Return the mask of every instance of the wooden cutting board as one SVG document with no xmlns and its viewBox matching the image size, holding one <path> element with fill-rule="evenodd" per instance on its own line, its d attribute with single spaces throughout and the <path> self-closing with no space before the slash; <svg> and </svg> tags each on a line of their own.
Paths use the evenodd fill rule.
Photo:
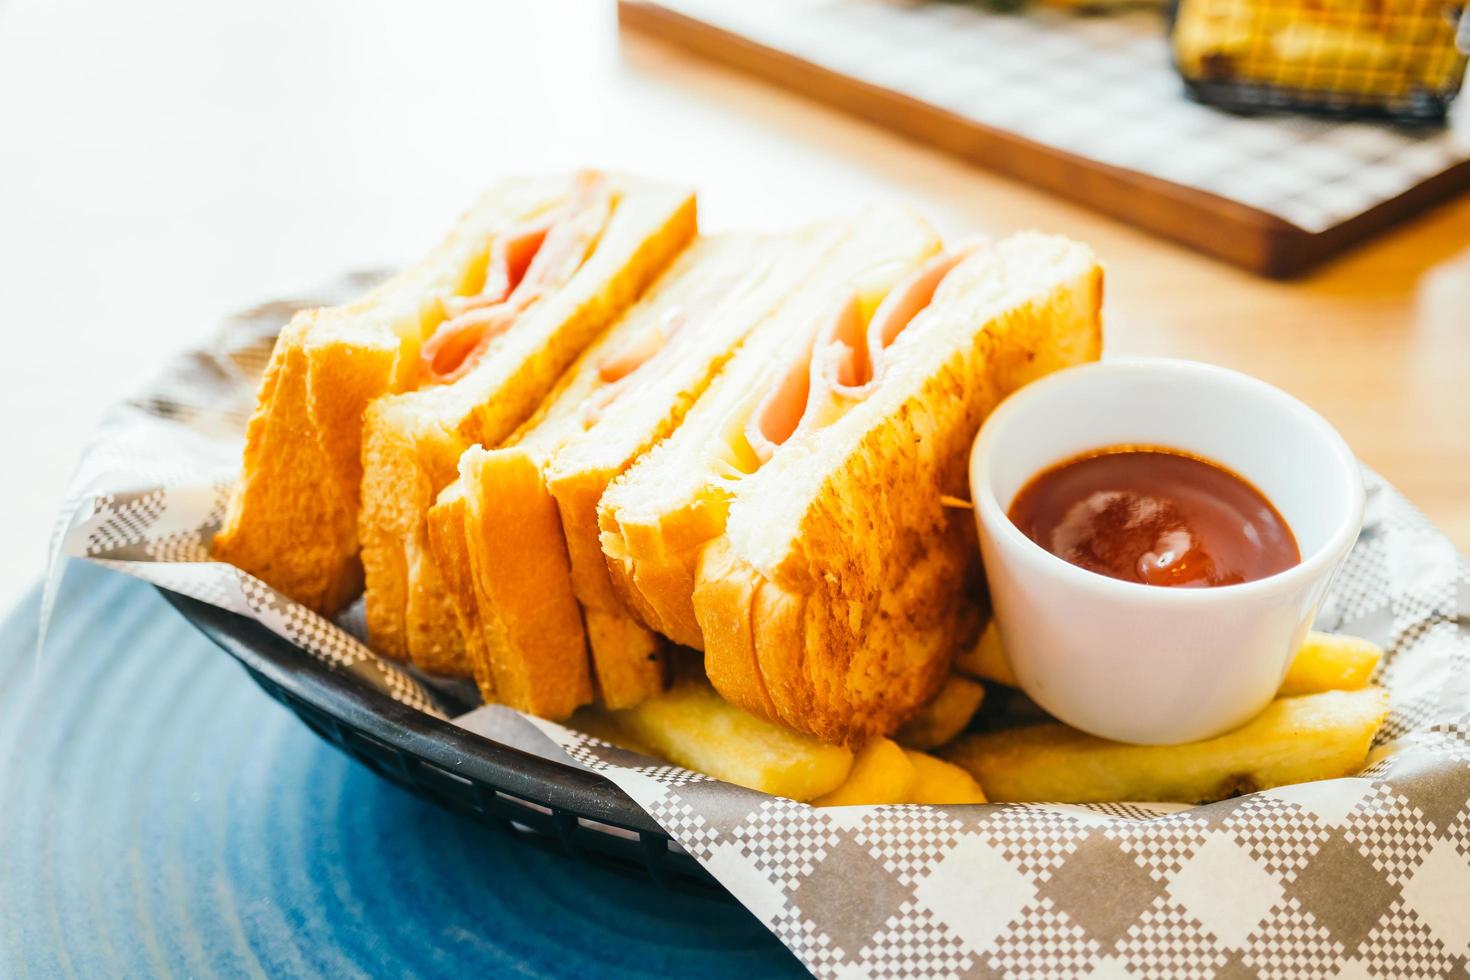
<svg viewBox="0 0 1470 980">
<path fill-rule="evenodd" d="M 620 25 L 798 92 L 879 125 L 1265 276 L 1290 277 L 1470 186 L 1470 161 L 1447 132 L 1294 117 L 1244 118 L 1191 103 L 1171 70 L 1159 15 L 1141 11 L 1121 18 L 1077 17 L 1048 10 L 1004 15 L 957 4 L 898 4 L 876 0 L 755 0 L 723 5 L 707 0 L 619 0 Z M 1031 106 L 1006 125 L 1004 107 L 1020 98 Z M 1059 120 L 1041 137 L 1037 126 Z M 964 92 L 967 71 L 975 91 Z"/>
</svg>

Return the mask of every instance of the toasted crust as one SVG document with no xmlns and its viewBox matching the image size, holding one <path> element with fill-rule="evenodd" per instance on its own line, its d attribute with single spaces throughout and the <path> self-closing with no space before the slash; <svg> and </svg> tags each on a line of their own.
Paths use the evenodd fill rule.
<svg viewBox="0 0 1470 980">
<path fill-rule="evenodd" d="M 714 519 L 698 520 L 697 504 L 676 503 L 666 510 L 634 513 L 618 505 L 629 496 L 639 496 L 642 488 L 653 482 L 642 460 L 611 485 L 599 504 L 600 542 L 613 589 L 623 603 L 643 623 L 675 643 L 698 650 L 704 650 L 704 637 L 693 612 L 692 596 L 697 585 L 695 571 L 710 541 L 722 534 L 728 501 L 720 490 L 701 498 L 700 503 L 711 502 L 716 506 L 702 508 L 704 515 L 715 509 Z M 670 454 L 667 442 L 649 454 L 652 458 Z M 679 539 L 686 537 L 694 539 L 687 544 Z"/>
<path fill-rule="evenodd" d="M 640 514 L 619 510 L 614 503 L 605 503 L 600 510 L 601 541 L 614 590 L 644 623 L 681 645 L 703 650 L 704 641 L 700 625 L 695 617 L 692 599 L 696 586 L 696 569 L 708 544 L 722 533 L 728 513 L 729 497 L 718 491 L 693 498 L 662 512 Z"/>
<path fill-rule="evenodd" d="M 729 539 L 723 536 L 711 544 L 700 564 L 694 602 L 704 632 L 706 669 L 712 683 L 731 703 L 829 742 L 857 747 L 884 731 L 896 730 L 939 691 L 966 626 L 965 606 L 979 586 L 977 570 L 960 549 L 935 543 L 926 554 L 912 553 L 894 561 L 911 563 L 879 593 L 868 598 L 872 611 L 861 609 L 859 598 L 841 594 L 839 582 L 778 584 L 729 551 Z"/>
<path fill-rule="evenodd" d="M 490 451 L 472 446 L 461 459 L 459 478 L 447 487 L 429 513 L 430 535 L 471 667 L 485 692 L 521 710 L 548 717 L 560 717 L 590 699 L 594 675 L 589 667 L 588 646 L 617 654 L 596 662 L 596 689 L 606 707 L 629 707 L 664 686 L 663 642 L 619 610 L 581 609 L 574 587 L 575 573 L 568 554 L 563 517 L 545 482 L 542 462 L 527 446 L 512 446 Z M 478 508 L 467 508 L 466 499 L 479 499 Z M 507 690 L 496 678 L 508 678 L 512 686 Z"/>
<path fill-rule="evenodd" d="M 223 525 L 214 542 L 214 556 L 253 573 L 302 604 L 322 613 L 336 612 L 362 590 L 357 528 L 363 411 L 372 399 L 416 384 L 417 355 L 423 332 L 438 322 L 440 297 L 468 290 L 483 273 L 490 240 L 503 229 L 552 206 L 566 191 L 566 180 L 517 180 L 506 181 L 488 192 L 429 256 L 350 305 L 299 313 L 279 337 L 248 429 L 242 470 Z"/>
<path fill-rule="evenodd" d="M 260 389 L 258 406 L 249 423 L 241 478 L 232 494 L 225 520 L 213 543 L 213 557 L 246 570 L 302 604 L 321 612 L 336 611 L 361 588 L 362 573 L 356 557 L 356 531 L 353 501 L 345 499 L 333 477 L 328 457 L 321 450 L 309 410 L 308 369 L 305 341 L 313 316 L 300 313 L 279 337 Z"/>
<path fill-rule="evenodd" d="M 499 701 L 477 598 L 475 580 L 468 543 L 468 505 L 462 481 L 456 481 L 442 493 L 428 514 L 428 535 L 438 563 L 446 595 L 456 616 L 464 646 L 465 656 L 484 701 L 491 704 Z"/>
<path fill-rule="evenodd" d="M 779 718 L 776 706 L 767 692 L 764 677 L 759 664 L 754 633 L 753 616 L 761 583 L 759 575 L 734 553 L 727 538 L 720 536 L 702 550 L 697 568 L 697 580 L 690 592 L 706 613 L 702 624 L 701 644 L 707 646 L 704 663 L 707 676 L 721 676 L 729 689 L 740 692 L 738 696 L 726 698 L 768 719 Z"/>
<path fill-rule="evenodd" d="M 364 420 L 362 503 L 359 524 L 366 581 L 368 629 L 376 648 L 393 656 L 412 656 L 416 663 L 445 674 L 472 674 L 452 602 L 442 595 L 443 583 L 428 537 L 427 514 L 437 495 L 454 479 L 459 457 L 472 445 L 498 446 L 531 414 L 573 359 L 635 299 L 694 235 L 696 221 L 693 195 L 684 189 L 619 177 L 614 180 L 619 203 L 595 250 L 566 286 L 533 306 L 466 375 L 453 383 L 380 398 L 370 406 Z"/>
<path fill-rule="evenodd" d="M 549 486 L 558 506 L 569 556 L 573 590 L 584 609 L 584 618 L 600 699 L 608 709 L 629 708 L 664 689 L 667 683 L 666 642 L 641 623 L 626 609 L 614 591 L 602 556 L 597 525 L 597 503 L 607 485 L 622 469 L 601 468 L 569 474 Z M 672 412 L 667 426 L 673 427 L 681 413 Z"/>
<path fill-rule="evenodd" d="M 465 636 L 458 627 L 451 595 L 433 549 L 426 521 L 408 537 L 404 551 L 409 587 L 406 605 L 407 644 L 415 665 L 427 672 L 452 676 L 473 676 L 474 670 L 467 654 Z"/>
<path fill-rule="evenodd" d="M 829 741 L 854 745 L 895 730 L 937 691 L 956 649 L 977 619 L 972 606 L 979 587 L 979 557 L 969 516 L 943 507 L 940 495 L 967 496 L 966 458 L 979 424 L 1001 396 L 1040 374 L 1099 355 L 1102 272 L 1085 248 L 1044 236 L 1022 235 L 1002 243 L 961 265 L 927 311 L 893 345 L 899 366 L 879 390 L 804 445 L 784 446 L 770 462 L 743 481 L 731 508 L 718 575 L 744 580 L 741 587 L 712 586 L 713 565 L 701 564 L 693 604 L 704 635 L 707 671 L 714 686 L 733 703 Z M 750 617 L 750 640 L 760 677 L 752 681 L 746 650 L 724 650 L 729 624 Z"/>
<path fill-rule="evenodd" d="M 464 446 L 448 432 L 411 433 L 381 417 L 394 400 L 391 396 L 370 404 L 364 422 L 362 506 L 359 530 L 367 587 L 366 618 L 374 650 L 400 659 L 409 656 L 410 554 L 421 561 L 427 542 L 426 516 L 438 490 L 452 481 Z M 435 630 L 420 614 L 417 620 L 421 656 L 425 639 L 433 639 Z M 442 649 L 462 644 L 455 630 L 445 630 Z M 435 649 L 433 660 L 444 660 Z"/>
<path fill-rule="evenodd" d="M 459 540 L 467 542 L 474 601 L 455 604 L 474 611 L 465 621 L 477 620 L 483 642 L 472 642 L 468 650 L 485 661 L 475 666 L 475 674 L 488 673 L 493 680 L 493 693 L 507 705 L 544 717 L 559 719 L 592 700 L 592 686 L 580 610 L 570 587 L 570 572 L 557 506 L 546 491 L 539 462 L 525 449 L 514 447 L 492 451 L 472 449 L 463 457 L 464 521 Z M 434 508 L 451 516 L 455 506 L 451 495 Z"/>
<path fill-rule="evenodd" d="M 632 707 L 661 692 L 667 686 L 669 674 L 666 643 L 622 609 L 605 609 L 588 606 L 582 609 L 600 702 L 609 709 L 622 709 Z"/>
</svg>

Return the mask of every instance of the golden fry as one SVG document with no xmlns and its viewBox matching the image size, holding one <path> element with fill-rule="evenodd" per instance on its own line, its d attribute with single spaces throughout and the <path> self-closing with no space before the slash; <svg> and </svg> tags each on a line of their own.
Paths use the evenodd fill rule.
<svg viewBox="0 0 1470 980">
<path fill-rule="evenodd" d="M 980 707 L 985 693 L 982 684 L 958 674 L 951 674 L 935 697 L 895 734 L 894 739 L 906 748 L 927 750 L 936 748 L 952 740 L 962 732 Z"/>
<path fill-rule="evenodd" d="M 946 805 L 980 803 L 987 802 L 983 789 L 966 770 L 927 753 L 907 750 L 907 756 L 916 773 L 916 781 L 910 793 L 908 803 Z"/>
<path fill-rule="evenodd" d="M 978 679 L 992 681 L 1012 687 L 1019 686 L 1007 658 L 999 636 L 996 622 L 993 617 L 987 624 L 975 646 L 971 649 L 960 653 L 955 660 L 955 669 Z"/>
<path fill-rule="evenodd" d="M 1278 695 L 1283 697 L 1315 693 L 1330 690 L 1357 690 L 1366 686 L 1383 653 L 1382 649 L 1368 640 L 1352 636 L 1312 632 L 1297 653 L 1283 680 Z"/>
<path fill-rule="evenodd" d="M 994 802 L 1078 802 L 1139 801 L 1206 802 L 1276 786 L 1349 775 L 1361 768 L 1373 736 L 1389 710 L 1387 692 L 1375 687 L 1353 692 L 1332 691 L 1274 701 L 1264 712 L 1239 729 L 1210 740 L 1173 746 L 1138 746 L 1106 741 L 1056 723 L 962 737 L 943 756 L 969 770 Z"/>
<path fill-rule="evenodd" d="M 605 713 L 617 730 L 634 743 L 646 746 L 652 753 L 675 764 L 735 784 L 800 801 L 811 800 L 841 787 L 854 767 L 853 753 L 844 747 L 828 745 L 728 704 L 702 679 L 682 678 L 664 695 L 655 696 L 630 709 Z"/>
<path fill-rule="evenodd" d="M 1314 631 L 1310 633 L 1293 660 L 1278 692 L 1279 698 L 1335 690 L 1359 690 L 1366 685 L 1382 654 L 1381 648 L 1367 640 L 1355 637 Z M 974 677 L 1014 687 L 1018 684 L 1007 658 L 993 618 L 987 625 L 975 647 L 960 654 L 955 661 L 955 669 Z"/>
<path fill-rule="evenodd" d="M 839 806 L 869 804 L 887 804 L 908 802 L 918 777 L 915 767 L 901 747 L 890 739 L 878 738 L 871 741 L 856 754 L 848 779 L 834 790 L 812 801 L 817 806 Z"/>
<path fill-rule="evenodd" d="M 565 723 L 568 727 L 627 750 L 657 758 L 658 754 L 652 747 L 634 737 L 612 717 L 610 712 L 597 707 L 586 707 L 576 712 Z"/>
</svg>

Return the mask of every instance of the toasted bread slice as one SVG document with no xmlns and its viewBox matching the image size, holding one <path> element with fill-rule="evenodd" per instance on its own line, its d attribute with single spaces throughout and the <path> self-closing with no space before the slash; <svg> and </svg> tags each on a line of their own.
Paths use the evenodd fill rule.
<svg viewBox="0 0 1470 980">
<path fill-rule="evenodd" d="M 504 636 L 502 623 L 499 632 L 488 633 L 481 624 L 475 594 L 474 560 L 470 553 L 465 529 L 473 518 L 463 482 L 457 480 L 444 490 L 428 515 L 427 534 L 447 593 L 451 596 L 469 596 L 468 602 L 452 602 L 456 617 L 462 617 L 460 628 L 466 659 L 485 703 L 497 703 L 501 701 L 490 662 L 489 645 L 495 640 Z"/>
<path fill-rule="evenodd" d="M 611 708 L 631 707 L 665 687 L 664 642 L 631 617 L 611 590 L 597 537 L 596 504 L 607 484 L 637 456 L 675 428 L 686 409 L 751 328 L 776 305 L 830 244 L 818 233 L 789 238 L 738 233 L 710 238 L 694 244 L 636 308 L 580 359 L 541 410 L 512 441 L 538 454 L 543 463 L 543 491 L 557 505 L 570 564 L 570 578 L 544 586 L 571 590 L 581 605 L 600 702 Z M 489 552 L 501 550 L 496 537 L 478 539 Z M 545 566 L 515 573 L 550 575 Z M 500 530 L 503 537 L 516 534 L 513 521 Z M 534 660 L 540 653 L 529 647 L 521 655 Z"/>
<path fill-rule="evenodd" d="M 544 215 L 569 195 L 571 178 L 509 179 L 488 192 L 429 256 L 349 305 L 298 312 L 277 340 L 248 429 L 242 472 L 214 547 L 215 557 L 245 569 L 302 604 L 322 613 L 333 613 L 360 592 L 362 581 L 357 539 L 363 411 L 373 398 L 417 386 L 420 343 L 444 316 L 443 299 L 477 292 L 483 283 L 491 244 L 508 230 Z"/>
<path fill-rule="evenodd" d="M 848 406 L 831 422 L 795 435 L 741 483 L 726 524 L 724 577 L 752 583 L 750 647 L 725 646 L 706 635 L 706 668 L 715 687 L 736 704 L 770 710 L 784 723 L 828 741 L 856 743 L 895 729 L 933 695 L 947 673 L 978 587 L 978 554 L 970 514 L 944 507 L 943 495 L 967 497 L 967 453 L 982 419 L 1002 397 L 1040 374 L 1099 356 L 1102 272 L 1088 249 L 1060 238 L 1025 233 L 983 250 L 956 267 L 888 350 L 885 375 L 869 395 Z M 696 578 L 695 617 L 702 623 L 729 619 L 728 589 L 708 589 Z M 747 683 L 752 655 L 759 680 Z"/>
<path fill-rule="evenodd" d="M 677 430 L 610 484 L 598 507 L 600 540 L 613 589 L 645 624 L 677 643 L 702 650 L 705 642 L 693 608 L 695 569 L 705 546 L 723 532 L 728 508 L 742 475 L 756 465 L 738 451 L 739 432 L 760 392 L 772 386 L 837 298 L 855 295 L 869 314 L 895 284 L 940 250 L 940 242 L 926 223 L 902 209 L 874 208 L 857 220 L 828 276 L 814 280 L 753 331 L 741 349 L 690 410 Z"/>
<path fill-rule="evenodd" d="M 762 462 L 750 426 L 793 370 L 753 336 L 669 441 L 644 458 L 607 492 L 602 505 L 604 549 L 630 603 L 655 627 L 684 643 L 702 643 L 710 681 L 731 702 L 828 741 L 857 745 L 892 732 L 937 692 L 956 649 L 977 622 L 978 554 L 969 513 L 945 507 L 943 497 L 968 497 L 965 459 L 979 423 L 1000 398 L 1040 374 L 1099 355 L 1102 273 L 1088 249 L 1062 239 L 1025 233 L 975 253 L 944 272 L 927 302 L 909 303 L 911 317 L 872 355 L 883 363 L 865 383 L 843 387 L 817 384 L 832 346 L 815 346 L 805 413 Z M 886 317 L 880 306 L 868 326 Z"/>
<path fill-rule="evenodd" d="M 541 466 L 530 453 L 517 449 L 489 452 L 473 446 L 462 462 L 468 504 L 463 534 L 469 554 L 477 607 L 487 613 L 483 621 L 485 665 L 474 667 L 477 675 L 486 671 L 494 678 L 496 695 L 506 704 L 540 716 L 561 719 L 592 699 L 592 686 L 587 664 L 586 641 L 576 600 L 566 589 L 544 588 L 541 575 L 500 575 L 505 568 L 539 567 L 551 581 L 566 581 L 570 575 L 559 514 L 553 500 L 543 492 Z M 476 541 L 513 523 L 515 532 L 497 553 L 475 545 Z M 538 653 L 533 659 L 517 654 L 532 648 Z M 467 649 L 479 657 L 473 637 Z"/>
<path fill-rule="evenodd" d="M 647 296 L 575 364 L 540 411 L 501 449 L 486 454 L 537 458 L 542 465 L 543 483 L 516 491 L 529 515 L 553 499 L 560 515 L 570 572 L 520 545 L 526 521 L 507 503 L 503 526 L 471 529 L 469 548 L 486 554 L 486 574 L 507 581 L 537 581 L 536 597 L 573 594 L 581 605 L 596 684 L 602 703 L 611 708 L 630 707 L 664 688 L 663 640 L 630 616 L 611 586 L 599 539 L 597 504 L 611 480 L 677 426 L 690 405 L 754 327 L 801 291 L 841 282 L 872 266 L 910 268 L 936 246 L 932 231 L 908 214 L 886 210 L 778 236 L 730 235 L 702 240 L 686 251 Z M 489 618 L 521 622 L 534 615 L 557 615 L 547 601 L 530 602 L 523 608 L 479 608 L 480 629 Z M 533 673 L 538 662 L 559 655 L 533 641 L 514 654 Z M 476 597 L 461 589 L 451 594 L 458 606 Z M 506 489 L 484 484 L 475 492 L 507 494 Z M 462 629 L 475 629 L 471 616 L 460 616 Z M 479 472 L 493 479 L 495 468 L 482 466 Z M 442 498 L 451 507 L 458 493 Z M 479 595 L 502 590 L 488 585 Z M 471 477 L 462 465 L 461 481 Z"/>
<path fill-rule="evenodd" d="M 392 656 L 410 656 L 425 670 L 450 674 L 471 674 L 445 574 L 440 571 L 429 538 L 428 513 L 438 494 L 456 478 L 460 456 L 473 444 L 497 446 L 524 421 L 580 352 L 627 308 L 695 234 L 694 196 L 686 189 L 619 176 L 607 178 L 610 195 L 605 222 L 568 279 L 539 296 L 443 383 L 376 399 L 365 412 L 362 442 L 363 476 L 359 530 L 366 581 L 367 626 L 375 649 Z"/>
</svg>

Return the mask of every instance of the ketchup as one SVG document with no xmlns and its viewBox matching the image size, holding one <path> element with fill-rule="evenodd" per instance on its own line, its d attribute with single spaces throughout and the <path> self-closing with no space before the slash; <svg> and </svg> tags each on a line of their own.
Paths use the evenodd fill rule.
<svg viewBox="0 0 1470 980">
<path fill-rule="evenodd" d="M 1266 577 L 1300 563 L 1300 552 L 1292 531 L 1270 501 L 1246 480 L 1216 463 L 1165 449 L 1118 446 L 1085 454 L 1040 472 L 1021 490 L 1010 507 L 1009 518 L 1027 536 L 1053 554 L 1081 568 L 1118 579 L 1155 586 L 1208 587 L 1238 584 Z"/>
</svg>

